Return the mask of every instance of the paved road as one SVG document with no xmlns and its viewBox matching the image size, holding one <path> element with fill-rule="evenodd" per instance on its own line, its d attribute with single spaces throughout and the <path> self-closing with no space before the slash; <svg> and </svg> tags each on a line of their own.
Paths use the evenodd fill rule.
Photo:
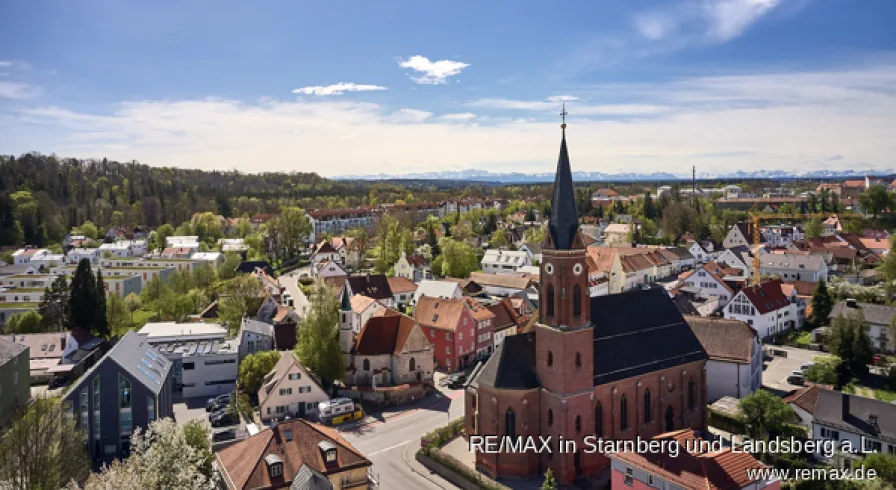
<svg viewBox="0 0 896 490">
<path fill-rule="evenodd" d="M 767 367 L 763 373 L 763 385 L 770 388 L 778 390 L 789 391 L 800 388 L 800 386 L 789 384 L 786 378 L 790 375 L 792 371 L 799 371 L 801 365 L 807 362 L 813 361 L 815 357 L 825 355 L 825 353 L 806 349 L 802 349 L 784 346 L 777 346 L 767 345 L 766 349 L 770 348 L 787 352 L 787 357 L 776 356 L 768 363 Z"/>
<path fill-rule="evenodd" d="M 293 299 L 293 305 L 297 313 L 303 318 L 310 307 L 310 304 L 306 296 L 298 286 L 297 281 L 301 274 L 308 274 L 308 267 L 303 267 L 290 272 L 279 277 L 278 282 L 281 286 L 286 288 L 286 290 Z"/>
<path fill-rule="evenodd" d="M 393 490 L 434 489 L 443 488 L 412 471 L 405 461 L 405 457 L 412 459 L 419 446 L 421 436 L 463 415 L 463 402 L 462 391 L 446 390 L 444 394 L 432 395 L 417 408 L 391 418 L 341 433 L 347 440 L 370 459 L 373 464 L 373 471 L 379 476 L 380 488 Z"/>
</svg>

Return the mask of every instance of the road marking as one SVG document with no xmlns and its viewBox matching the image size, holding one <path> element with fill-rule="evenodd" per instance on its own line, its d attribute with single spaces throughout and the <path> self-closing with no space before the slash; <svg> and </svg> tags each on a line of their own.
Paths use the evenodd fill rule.
<svg viewBox="0 0 896 490">
<path fill-rule="evenodd" d="M 411 439 L 410 439 L 394 445 L 380 450 L 369 453 L 366 455 L 368 458 L 377 454 L 389 451 L 403 446 L 411 442 L 413 440 Z"/>
</svg>

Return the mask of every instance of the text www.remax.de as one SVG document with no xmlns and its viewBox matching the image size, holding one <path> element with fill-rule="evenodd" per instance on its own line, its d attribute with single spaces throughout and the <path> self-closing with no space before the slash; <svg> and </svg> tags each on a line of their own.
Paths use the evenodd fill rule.
<svg viewBox="0 0 896 490">
<path fill-rule="evenodd" d="M 752 481 L 758 480 L 771 481 L 778 480 L 782 481 L 793 480 L 871 480 L 878 478 L 876 470 L 871 468 L 867 469 L 863 467 L 847 469 L 819 468 L 804 469 L 756 468 L 746 470 L 747 477 Z"/>
</svg>

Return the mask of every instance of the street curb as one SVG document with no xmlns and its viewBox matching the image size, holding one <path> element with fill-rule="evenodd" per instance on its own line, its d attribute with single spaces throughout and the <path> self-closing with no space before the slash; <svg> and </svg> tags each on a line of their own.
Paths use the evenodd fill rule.
<svg viewBox="0 0 896 490">
<path fill-rule="evenodd" d="M 407 452 L 409 448 L 413 449 L 413 453 L 416 454 L 417 449 L 415 445 L 408 443 L 402 452 L 402 456 L 405 463 L 411 471 L 419 475 L 436 486 L 445 490 L 451 490 L 451 488 L 445 486 L 441 483 L 432 478 L 430 474 L 422 472 L 414 467 L 414 463 L 420 464 L 415 459 L 411 462 L 408 458 Z"/>
</svg>

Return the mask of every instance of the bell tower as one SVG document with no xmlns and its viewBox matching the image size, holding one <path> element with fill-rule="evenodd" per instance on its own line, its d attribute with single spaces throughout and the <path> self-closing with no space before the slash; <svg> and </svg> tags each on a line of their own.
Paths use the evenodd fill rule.
<svg viewBox="0 0 896 490">
<path fill-rule="evenodd" d="M 540 266 L 539 321 L 536 331 L 537 372 L 544 388 L 555 393 L 568 393 L 593 388 L 593 331 L 591 327 L 590 298 L 588 287 L 587 251 L 579 226 L 570 164 L 565 135 L 566 125 L 565 121 L 566 111 L 564 106 L 561 144 L 553 190 L 551 211 L 542 251 L 543 260 Z"/>
</svg>

